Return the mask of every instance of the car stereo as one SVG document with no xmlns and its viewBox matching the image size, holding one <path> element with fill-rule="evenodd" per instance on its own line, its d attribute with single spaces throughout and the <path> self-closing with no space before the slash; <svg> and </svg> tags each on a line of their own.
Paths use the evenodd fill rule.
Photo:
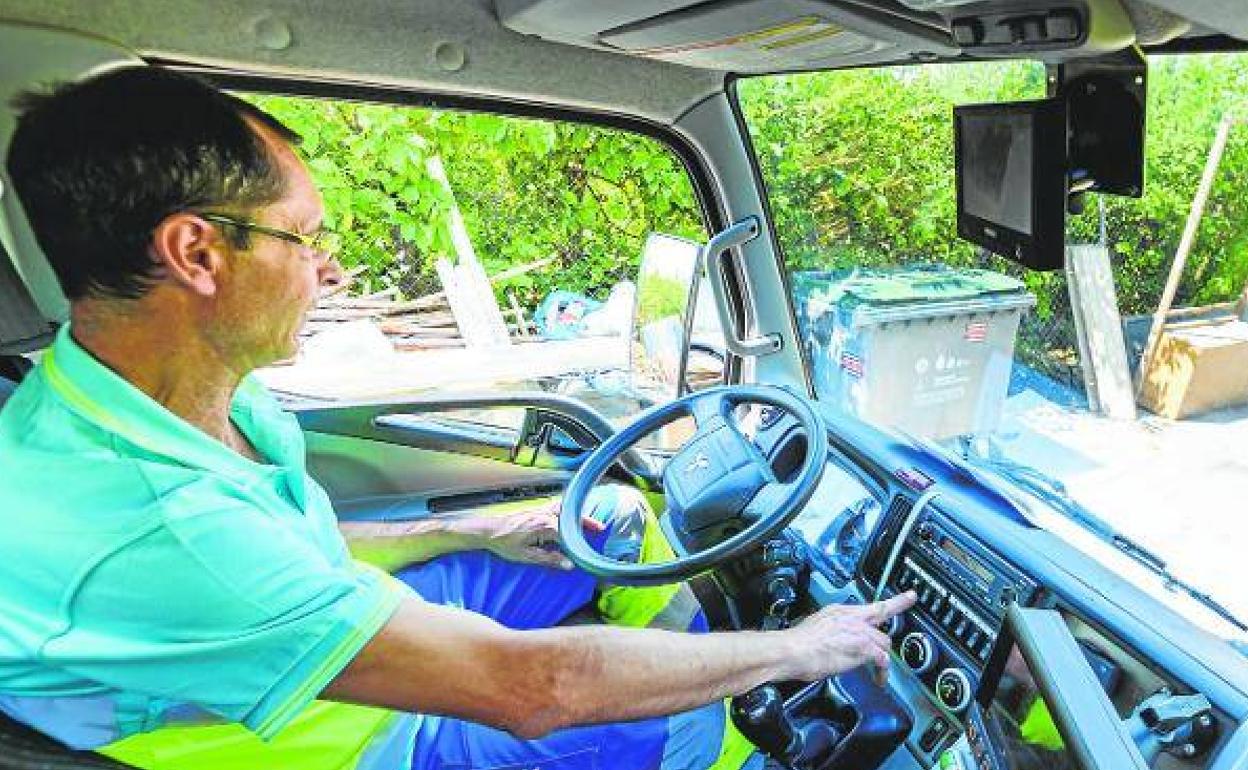
<svg viewBox="0 0 1248 770">
<path fill-rule="evenodd" d="M 968 707 L 999 633 L 1007 607 L 1015 603 L 1027 606 L 1037 598 L 1038 584 L 965 531 L 925 496 L 908 515 L 909 520 L 894 529 L 900 544 L 875 543 L 875 548 L 888 548 L 893 553 L 884 566 L 877 593 L 899 593 L 912 590 L 918 598 L 913 608 L 888 629 L 897 653 L 905 665 L 922 680 L 937 703 L 952 714 L 959 715 Z"/>
</svg>

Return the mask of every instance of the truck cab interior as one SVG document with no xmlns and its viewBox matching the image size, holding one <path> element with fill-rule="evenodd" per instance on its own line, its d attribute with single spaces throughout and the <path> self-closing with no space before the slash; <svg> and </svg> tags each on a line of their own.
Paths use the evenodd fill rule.
<svg viewBox="0 0 1248 770">
<path fill-rule="evenodd" d="M 1248 49 L 1248 14 L 1233 0 L 552 0 L 392 0 L 260 2 L 0 0 L 0 154 L 14 129 L 11 95 L 28 88 L 132 64 L 174 67 L 238 92 L 551 120 L 631 132 L 664 145 L 687 175 L 704 236 L 695 251 L 709 292 L 687 292 L 712 305 L 724 335 L 722 385 L 698 391 L 682 386 L 651 409 L 607 417 L 591 400 L 542 390 L 442 391 L 398 397 L 290 399 L 308 439 L 309 467 L 344 519 L 398 519 L 562 494 L 561 545 L 578 566 L 611 581 L 646 585 L 691 579 L 716 629 L 777 629 L 828 603 L 858 603 L 913 589 L 919 604 L 888 627 L 895 649 L 886 688 L 861 670 L 820 682 L 776 682 L 736 698 L 733 719 L 778 767 L 812 770 L 933 767 L 1235 769 L 1248 767 L 1248 656 L 1243 624 L 1208 595 L 1141 561 L 1134 541 L 1090 525 L 1031 484 L 1025 472 L 997 473 L 940 444 L 842 410 L 815 384 L 767 177 L 741 95 L 753 78 L 978 62 L 1028 61 L 1043 71 L 1040 99 L 1023 109 L 1035 130 L 1026 225 L 1012 228 L 1001 200 L 959 201 L 959 218 L 943 226 L 1031 271 L 1062 268 L 1065 216 L 1089 193 L 1139 196 L 1143 184 L 1144 94 L 1149 61 L 1188 52 L 1225 56 Z M 67 305 L 5 177 L 0 173 L 0 405 L 67 317 Z M 665 564 L 615 563 L 589 549 L 577 525 L 579 502 L 603 478 L 638 486 L 650 496 L 678 558 Z M 119 766 L 8 723 L 0 731 L 0 768 Z M 960 170 L 974 160 L 977 117 L 1016 114 L 998 104 L 995 111 L 958 110 Z M 694 423 L 684 444 L 656 453 L 643 438 L 686 416 Z M 521 415 L 509 429 L 436 419 L 442 416 L 502 410 Z M 1010 700 L 1022 682 L 1030 683 L 1031 701 Z"/>
</svg>

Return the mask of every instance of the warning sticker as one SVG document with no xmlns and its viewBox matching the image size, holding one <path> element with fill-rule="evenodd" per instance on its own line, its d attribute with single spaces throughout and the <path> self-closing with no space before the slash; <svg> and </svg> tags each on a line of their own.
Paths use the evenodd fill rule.
<svg viewBox="0 0 1248 770">
<path fill-rule="evenodd" d="M 984 342 L 988 335 L 988 324 L 984 321 L 972 321 L 965 326 L 964 339 L 969 342 Z"/>
<path fill-rule="evenodd" d="M 641 55 L 664 55 L 721 48 L 755 48 L 765 50 L 775 50 L 791 46 L 801 45 L 845 32 L 842 28 L 819 16 L 812 15 L 794 19 L 767 27 L 722 38 L 647 49 L 636 49 L 631 52 Z"/>
<path fill-rule="evenodd" d="M 842 34 L 845 30 L 834 25 L 826 24 L 816 29 L 799 35 L 789 36 L 779 40 L 766 43 L 760 47 L 769 50 L 777 50 L 804 45 Z"/>
</svg>

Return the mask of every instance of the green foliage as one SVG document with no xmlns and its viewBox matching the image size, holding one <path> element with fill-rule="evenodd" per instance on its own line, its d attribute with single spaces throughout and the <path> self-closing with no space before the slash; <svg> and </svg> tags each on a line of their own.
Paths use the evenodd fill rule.
<svg viewBox="0 0 1248 770">
<path fill-rule="evenodd" d="M 785 259 L 791 269 L 820 269 L 894 265 L 909 262 L 935 262 L 967 266 L 979 264 L 975 249 L 955 238 L 954 186 L 951 111 L 955 101 L 988 101 L 1044 93 L 1044 70 L 1017 65 L 966 65 L 957 68 L 933 66 L 759 78 L 742 82 L 740 95 L 770 194 Z"/>
<path fill-rule="evenodd" d="M 644 237 L 653 230 L 704 241 L 706 236 L 687 173 L 669 149 L 644 136 L 573 123 L 277 96 L 250 97 L 300 133 L 311 170 L 325 197 L 328 225 L 346 235 L 345 266 L 363 266 L 366 289 L 396 286 L 409 296 L 438 289 L 433 264 L 453 254 L 449 224 L 453 196 L 428 173 L 427 160 L 440 157 L 478 256 L 489 273 L 553 256 L 555 266 L 498 284 L 531 308 L 552 289 L 562 288 L 602 297 L 616 280 L 635 277 Z M 768 191 L 786 264 L 794 271 L 932 262 L 994 269 L 1022 277 L 1039 302 L 1034 319 L 1050 326 L 1050 337 L 1019 340 L 1024 357 L 1035 363 L 1068 356 L 1074 343 L 1063 275 L 1026 273 L 1009 262 L 986 255 L 956 237 L 951 110 L 955 104 L 1043 97 L 1045 70 L 1037 63 L 981 63 L 752 78 L 739 83 L 740 96 Z M 1152 59 L 1149 85 L 1146 195 L 1140 200 L 1104 197 L 1107 227 L 1123 314 L 1147 313 L 1155 308 L 1219 120 L 1248 94 L 1248 55 L 1194 55 Z M 1235 298 L 1248 280 L 1248 129 L 1241 127 L 1231 140 L 1178 297 L 1178 305 L 1208 303 Z M 1072 242 L 1097 238 L 1096 200 L 1069 223 Z"/>
<path fill-rule="evenodd" d="M 344 233 L 346 244 L 341 258 L 345 267 L 365 266 L 364 284 L 373 290 L 397 285 L 408 296 L 439 289 L 433 267 L 439 257 L 453 257 L 449 218 L 454 195 L 478 257 L 489 274 L 555 256 L 555 265 L 496 284 L 497 291 L 514 291 L 523 304 L 532 307 L 552 289 L 563 288 L 603 297 L 615 281 L 635 278 L 644 239 L 653 230 L 702 240 L 706 237 L 688 176 L 673 153 L 656 141 L 627 132 L 572 123 L 279 96 L 248 97 L 303 136 L 302 150 L 325 199 L 328 226 Z M 430 175 L 426 161 L 435 156 L 441 159 L 453 194 Z"/>
<path fill-rule="evenodd" d="M 787 265 L 796 270 L 938 262 L 958 266 L 985 266 L 1019 275 L 1015 267 L 994 257 L 980 258 L 975 248 L 956 238 L 951 109 L 955 104 L 1039 98 L 1045 94 L 1045 70 L 1038 63 L 991 63 L 929 66 L 755 78 L 740 83 L 740 96 L 770 194 Z M 1110 246 L 1116 256 L 1119 299 L 1125 314 L 1145 313 L 1154 309 L 1220 118 L 1239 105 L 1248 89 L 1248 55 L 1156 56 L 1150 63 L 1145 197 L 1139 200 L 1104 196 Z M 1241 130 L 1230 144 L 1185 277 L 1179 302 L 1204 303 L 1231 299 L 1241 291 L 1248 276 L 1248 130 Z M 1061 277 L 1032 274 L 1024 278 L 1038 296 L 1040 317 L 1066 306 Z M 1092 201 L 1087 215 L 1070 219 L 1071 241 L 1095 241 L 1098 232 L 1097 205 Z"/>
<path fill-rule="evenodd" d="M 769 192 L 786 264 L 793 270 L 883 266 L 930 262 L 990 268 L 1022 277 L 1039 302 L 1018 344 L 1023 359 L 1052 373 L 1073 361 L 1075 344 L 1064 275 L 1028 273 L 1001 258 L 980 255 L 975 247 L 957 239 L 951 114 L 954 104 L 1039 98 L 1045 95 L 1045 70 L 1039 63 L 1001 63 L 924 66 L 754 78 L 739 84 L 740 97 Z M 1146 193 L 1141 200 L 1103 196 L 1120 305 L 1124 315 L 1151 313 L 1156 307 L 1220 118 L 1240 105 L 1248 88 L 1248 55 L 1155 56 L 1150 63 L 1146 157 Z M 1233 300 L 1248 282 L 1248 127 L 1241 127 L 1228 148 L 1175 306 Z M 1094 242 L 1098 236 L 1097 201 L 1092 200 L 1085 215 L 1069 219 L 1068 238 L 1073 242 Z"/>
<path fill-rule="evenodd" d="M 638 287 L 639 305 L 637 309 L 637 323 L 642 326 L 667 317 L 682 318 L 688 301 L 689 286 L 679 280 L 658 275 L 648 275 L 643 278 L 643 284 Z"/>
</svg>

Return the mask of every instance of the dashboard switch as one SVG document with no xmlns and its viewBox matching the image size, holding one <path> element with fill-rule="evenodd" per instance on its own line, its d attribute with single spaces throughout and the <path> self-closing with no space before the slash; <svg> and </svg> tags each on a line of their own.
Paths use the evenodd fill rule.
<svg viewBox="0 0 1248 770">
<path fill-rule="evenodd" d="M 904 567 L 899 574 L 896 583 L 898 587 L 903 590 L 907 589 L 914 583 L 915 577 L 914 573 L 907 567 Z"/>
<path fill-rule="evenodd" d="M 919 742 L 920 748 L 926 753 L 931 753 L 938 747 L 940 743 L 950 731 L 950 723 L 942 716 L 936 716 L 932 721 L 920 737 Z"/>
</svg>

